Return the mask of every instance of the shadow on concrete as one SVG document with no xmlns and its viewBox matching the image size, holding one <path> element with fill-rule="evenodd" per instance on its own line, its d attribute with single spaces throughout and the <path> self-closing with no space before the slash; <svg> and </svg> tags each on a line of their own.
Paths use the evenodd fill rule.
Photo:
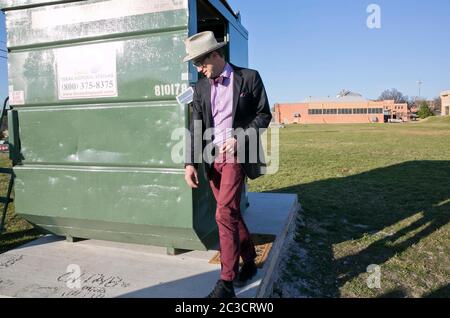
<svg viewBox="0 0 450 318">
<path fill-rule="evenodd" d="M 65 237 L 52 235 L 50 234 L 43 234 L 43 232 L 38 229 L 31 229 L 36 231 L 36 235 L 41 235 L 40 239 L 35 239 L 22 245 L 21 245 L 14 249 L 17 251 L 23 249 L 37 246 L 46 244 L 65 240 Z"/>
<path fill-rule="evenodd" d="M 297 228 L 296 240 L 306 252 L 306 264 L 299 259 L 291 261 L 297 264 L 289 264 L 291 271 L 308 283 L 302 293 L 312 297 L 337 297 L 350 295 L 341 295 L 340 288 L 359 275 L 366 272 L 368 266 L 372 264 L 381 265 L 437 231 L 450 222 L 450 161 L 412 161 L 370 171 L 356 175 L 319 181 L 307 184 L 301 184 L 269 192 L 297 193 L 304 210 L 304 224 Z M 336 255 L 333 249 L 338 243 L 368 238 L 368 245 L 361 249 L 355 248 L 345 256 Z M 437 292 L 441 296 L 450 297 L 449 286 Z M 410 297 L 402 292 L 387 294 L 391 297 Z M 445 254 L 447 247 L 444 243 L 436 242 Z M 395 229 L 388 228 L 395 225 Z"/>
<path fill-rule="evenodd" d="M 220 270 L 214 270 L 206 273 L 164 283 L 121 295 L 117 298 L 197 298 L 204 298 L 214 287 L 220 275 Z M 236 289 L 235 291 L 238 298 L 247 298 L 254 297 L 257 286 L 250 285 L 241 289 Z"/>
</svg>

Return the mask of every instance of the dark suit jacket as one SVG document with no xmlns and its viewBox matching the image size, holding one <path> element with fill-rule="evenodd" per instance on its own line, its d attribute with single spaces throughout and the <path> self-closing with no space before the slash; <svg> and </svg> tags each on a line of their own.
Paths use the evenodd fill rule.
<svg viewBox="0 0 450 318">
<path fill-rule="evenodd" d="M 238 142 L 238 155 L 245 146 L 245 161 L 241 163 L 247 177 L 254 179 L 262 175 L 260 167 L 263 162 L 259 154 L 262 150 L 259 134 L 256 136 L 257 154 L 254 153 L 255 140 L 250 132 L 249 128 L 260 129 L 267 128 L 272 118 L 266 92 L 261 78 L 258 72 L 254 70 L 237 67 L 230 64 L 234 71 L 233 100 L 232 116 L 233 128 L 242 133 L 237 136 Z M 207 78 L 202 78 L 197 83 L 194 90 L 194 96 L 190 126 L 190 134 L 191 138 L 190 146 L 191 152 L 187 152 L 186 165 L 192 165 L 198 167 L 197 163 L 201 160 L 204 164 L 206 177 L 210 179 L 211 164 L 207 163 L 200 159 L 204 149 L 213 141 L 204 141 L 202 137 L 205 130 L 213 127 L 213 121 L 211 107 L 211 84 Z M 194 120 L 202 120 L 202 131 L 194 131 Z M 202 153 L 194 154 L 194 149 L 195 139 L 201 145 Z M 248 142 L 253 142 L 252 147 Z M 251 146 L 253 150 L 250 156 Z M 245 139 L 245 143 L 241 142 Z"/>
</svg>

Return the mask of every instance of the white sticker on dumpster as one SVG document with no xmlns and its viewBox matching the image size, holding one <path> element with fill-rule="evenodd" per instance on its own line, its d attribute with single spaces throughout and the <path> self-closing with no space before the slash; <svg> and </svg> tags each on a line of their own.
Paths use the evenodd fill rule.
<svg viewBox="0 0 450 318">
<path fill-rule="evenodd" d="M 59 100 L 114 97 L 118 96 L 117 84 L 116 61 L 116 44 L 100 44 L 57 49 L 58 96 Z"/>
<path fill-rule="evenodd" d="M 9 103 L 12 105 L 23 105 L 25 104 L 24 91 L 13 91 L 8 93 L 10 98 Z"/>
<path fill-rule="evenodd" d="M 22 105 L 25 103 L 24 92 L 25 91 L 14 91 L 14 89 L 13 85 L 9 85 L 8 87 L 9 99 L 9 103 L 12 105 Z"/>
</svg>

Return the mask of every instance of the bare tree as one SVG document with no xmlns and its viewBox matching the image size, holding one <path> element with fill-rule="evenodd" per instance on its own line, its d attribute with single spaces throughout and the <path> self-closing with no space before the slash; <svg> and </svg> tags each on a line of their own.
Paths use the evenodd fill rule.
<svg viewBox="0 0 450 318">
<path fill-rule="evenodd" d="M 415 97 L 411 97 L 405 96 L 405 97 L 407 100 L 408 109 L 411 110 L 411 108 L 417 104 L 417 98 Z"/>
<path fill-rule="evenodd" d="M 440 112 L 442 107 L 441 100 L 441 98 L 439 97 L 435 97 L 434 100 L 434 112 Z"/>
<path fill-rule="evenodd" d="M 402 95 L 404 94 L 394 88 L 390 89 L 388 89 L 382 92 L 379 98 L 377 99 L 382 100 L 393 100 L 397 103 L 407 103 L 410 101 L 409 100 L 408 96 Z"/>
</svg>

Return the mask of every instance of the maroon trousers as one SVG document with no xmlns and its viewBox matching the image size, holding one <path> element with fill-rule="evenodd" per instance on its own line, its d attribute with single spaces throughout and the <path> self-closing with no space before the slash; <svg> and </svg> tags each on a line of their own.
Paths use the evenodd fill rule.
<svg viewBox="0 0 450 318">
<path fill-rule="evenodd" d="M 241 193 L 245 178 L 244 172 L 241 166 L 237 161 L 235 157 L 232 163 L 227 163 L 224 155 L 220 155 L 215 161 L 212 168 L 210 185 L 215 197 L 217 203 L 216 216 L 216 220 L 219 232 L 221 259 L 221 279 L 228 281 L 234 280 L 239 270 L 239 257 L 240 255 L 245 263 L 250 262 L 256 258 L 256 251 L 248 230 L 241 215 L 240 206 Z"/>
</svg>

